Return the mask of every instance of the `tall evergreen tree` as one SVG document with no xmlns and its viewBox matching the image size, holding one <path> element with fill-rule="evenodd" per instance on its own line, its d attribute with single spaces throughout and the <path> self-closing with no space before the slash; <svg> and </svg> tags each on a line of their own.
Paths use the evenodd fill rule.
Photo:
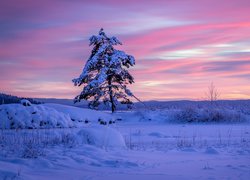
<svg viewBox="0 0 250 180">
<path fill-rule="evenodd" d="M 116 37 L 107 37 L 102 28 L 98 35 L 94 35 L 90 37 L 90 46 L 93 45 L 94 46 L 91 54 L 85 65 L 81 74 L 79 77 L 72 80 L 75 86 L 79 86 L 84 85 L 83 89 L 80 95 L 76 96 L 74 101 L 79 103 L 82 99 L 90 101 L 89 106 L 91 108 L 97 109 L 101 102 L 105 104 L 110 106 L 112 113 L 116 110 L 117 103 L 126 104 L 129 108 L 133 104 L 129 97 L 133 96 L 132 92 L 128 89 L 126 85 L 134 83 L 134 79 L 126 69 L 131 66 L 135 65 L 135 60 L 133 56 L 129 55 L 122 51 L 116 49 L 112 46 L 117 45 L 123 45 Z"/>
</svg>

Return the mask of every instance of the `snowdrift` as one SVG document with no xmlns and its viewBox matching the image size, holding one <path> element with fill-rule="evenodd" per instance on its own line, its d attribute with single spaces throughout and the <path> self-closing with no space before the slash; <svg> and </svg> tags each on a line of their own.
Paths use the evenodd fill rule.
<svg viewBox="0 0 250 180">
<path fill-rule="evenodd" d="M 122 137 L 121 133 L 114 129 L 106 126 L 95 125 L 87 128 L 82 129 L 77 133 L 79 140 L 85 144 L 93 145 L 97 147 L 106 148 L 124 148 L 126 147 L 123 136 Z"/>
<path fill-rule="evenodd" d="M 50 108 L 53 108 L 58 111 L 66 114 L 69 115 L 72 121 L 81 122 L 87 121 L 98 122 L 98 119 L 100 119 L 107 122 L 111 120 L 112 120 L 112 116 L 110 114 L 103 112 L 89 109 L 73 107 L 74 106 L 70 106 L 58 104 L 49 103 L 43 105 Z"/>
<path fill-rule="evenodd" d="M 0 129 L 26 129 L 47 128 L 64 128 L 73 127 L 74 125 L 69 115 L 65 114 L 66 113 L 59 112 L 52 108 L 51 108 L 41 105 L 24 106 L 21 104 L 10 104 L 6 105 L 1 105 L 0 108 Z"/>
<path fill-rule="evenodd" d="M 38 105 L 30 104 L 30 106 L 25 106 L 22 104 L 9 104 L 7 105 L 0 105 L 0 129 L 22 129 L 55 128 L 62 128 L 77 127 L 81 127 L 90 122 L 94 124 L 100 124 L 100 122 L 108 122 L 104 124 L 107 124 L 111 121 L 113 122 L 112 115 L 107 113 L 94 110 L 87 109 L 64 105 L 56 104 L 46 104 Z"/>
</svg>

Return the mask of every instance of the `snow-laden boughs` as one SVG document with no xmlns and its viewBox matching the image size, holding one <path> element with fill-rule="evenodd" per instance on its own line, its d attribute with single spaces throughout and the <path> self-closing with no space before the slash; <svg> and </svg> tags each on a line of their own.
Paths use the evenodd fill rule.
<svg viewBox="0 0 250 180">
<path fill-rule="evenodd" d="M 90 37 L 90 46 L 94 45 L 91 55 L 87 61 L 80 76 L 72 80 L 75 86 L 79 86 L 84 85 L 82 92 L 77 96 L 75 98 L 75 102 L 79 102 L 82 99 L 91 101 L 90 102 L 88 107 L 97 109 L 101 102 L 111 107 L 112 112 L 114 112 L 118 103 L 125 104 L 131 107 L 132 101 L 128 98 L 134 95 L 129 89 L 128 90 L 126 85 L 134 83 L 134 78 L 130 74 L 125 68 L 135 65 L 135 60 L 133 56 L 129 55 L 122 51 L 114 49 L 113 45 L 123 45 L 116 37 L 107 37 L 102 28 L 97 36 L 94 35 Z"/>
</svg>

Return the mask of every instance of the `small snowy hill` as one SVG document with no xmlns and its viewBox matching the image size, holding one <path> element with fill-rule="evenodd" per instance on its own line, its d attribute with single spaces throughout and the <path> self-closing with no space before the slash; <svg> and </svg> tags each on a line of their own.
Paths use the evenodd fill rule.
<svg viewBox="0 0 250 180">
<path fill-rule="evenodd" d="M 98 147 L 107 149 L 107 148 L 111 149 L 120 148 L 126 148 L 125 142 L 123 137 L 121 133 L 115 129 L 107 126 L 95 125 L 91 125 L 93 126 L 88 126 L 88 128 L 81 128 L 81 130 L 77 133 L 78 141 L 80 141 L 80 143 L 92 145 Z"/>
<path fill-rule="evenodd" d="M 69 115 L 59 112 L 52 108 L 51 108 L 41 105 L 24 106 L 21 104 L 9 104 L 7 105 L 0 105 L 0 129 L 27 129 L 48 128 L 64 128 L 73 127 L 74 125 Z"/>
<path fill-rule="evenodd" d="M 28 129 L 51 128 L 63 128 L 76 127 L 81 126 L 82 122 L 89 122 L 98 123 L 99 119 L 103 121 L 108 121 L 112 120 L 112 116 L 110 114 L 93 110 L 74 107 L 65 105 L 53 104 L 48 104 L 36 105 L 32 104 L 31 106 L 25 106 L 21 104 L 9 104 L 7 105 L 0 105 L 0 129 Z"/>
<path fill-rule="evenodd" d="M 75 121 L 82 122 L 86 120 L 88 121 L 97 122 L 99 118 L 100 119 L 106 121 L 112 120 L 112 118 L 111 114 L 100 111 L 93 110 L 89 109 L 73 107 L 73 106 L 62 105 L 58 104 L 48 103 L 49 104 L 44 104 L 44 106 L 55 109 L 56 110 L 59 112 L 65 113 L 71 117 L 72 121 Z"/>
</svg>

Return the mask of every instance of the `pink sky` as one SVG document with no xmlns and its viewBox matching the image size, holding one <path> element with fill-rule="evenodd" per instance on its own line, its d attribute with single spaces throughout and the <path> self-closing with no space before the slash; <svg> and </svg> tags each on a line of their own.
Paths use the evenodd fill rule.
<svg viewBox="0 0 250 180">
<path fill-rule="evenodd" d="M 11 0 L 0 2 L 0 20 L 1 24 L 0 37 L 0 92 L 21 96 L 36 97 L 73 98 L 80 92 L 81 88 L 74 87 L 71 80 L 79 75 L 90 54 L 91 48 L 88 39 L 91 35 L 96 34 L 102 26 L 108 36 L 116 36 L 124 44 L 118 48 L 135 57 L 137 65 L 129 70 L 135 79 L 135 83 L 129 87 L 141 100 L 160 100 L 189 99 L 200 100 L 204 99 L 207 88 L 212 81 L 217 88 L 221 99 L 250 99 L 250 0 L 172 0 L 136 1 L 128 0 L 124 1 L 108 0 L 91 1 L 49 0 L 38 1 L 28 0 Z"/>
</svg>

